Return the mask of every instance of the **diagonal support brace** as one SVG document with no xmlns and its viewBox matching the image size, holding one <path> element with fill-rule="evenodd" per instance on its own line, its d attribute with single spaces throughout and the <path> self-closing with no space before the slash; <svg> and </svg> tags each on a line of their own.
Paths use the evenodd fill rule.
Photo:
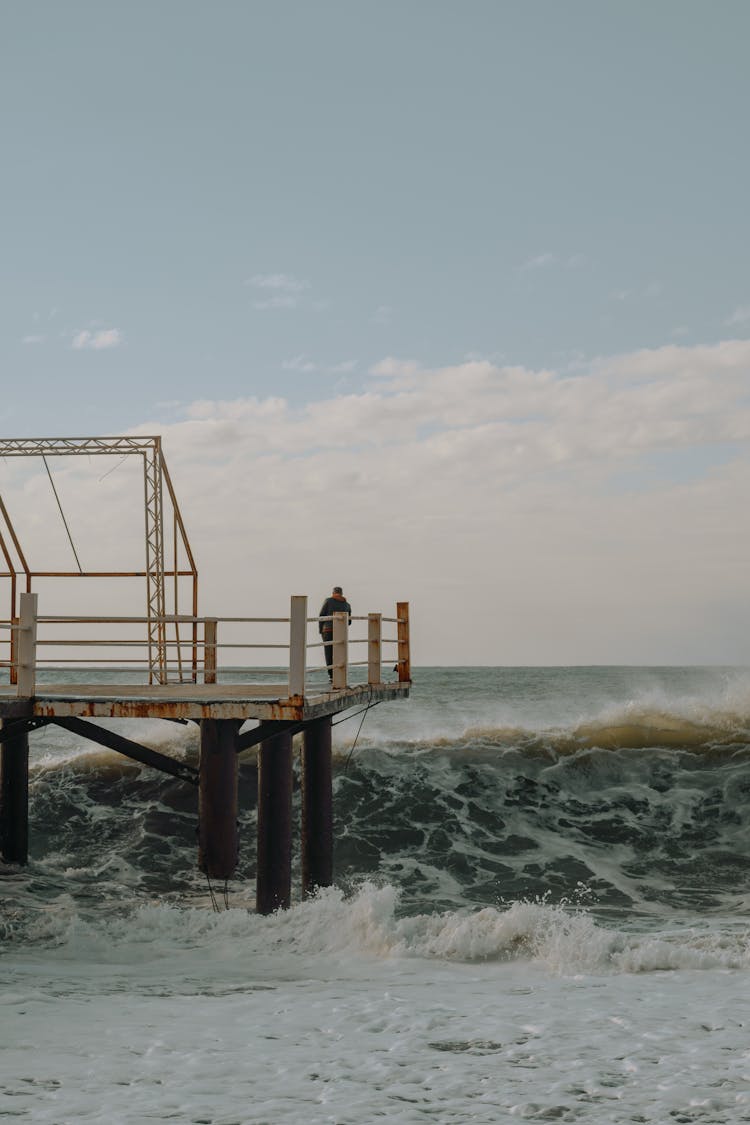
<svg viewBox="0 0 750 1125">
<path fill-rule="evenodd" d="M 308 722 L 275 720 L 268 720 L 263 722 L 257 727 L 238 735 L 236 742 L 237 753 L 239 753 L 279 734 L 286 733 L 294 735 L 305 729 Z"/>
<path fill-rule="evenodd" d="M 0 744 L 19 736 L 17 735 L 27 734 L 49 724 L 52 720 L 47 717 L 31 717 L 27 719 L 6 720 L 0 728 Z"/>
<path fill-rule="evenodd" d="M 143 746 L 97 724 L 75 717 L 55 717 L 50 721 L 61 727 L 123 755 L 195 786 L 198 786 L 198 772 L 195 768 L 152 749 Z"/>
</svg>

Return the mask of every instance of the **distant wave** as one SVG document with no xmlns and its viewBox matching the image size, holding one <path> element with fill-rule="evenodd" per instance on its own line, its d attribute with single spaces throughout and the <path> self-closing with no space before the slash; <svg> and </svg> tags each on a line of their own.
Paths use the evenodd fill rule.
<svg viewBox="0 0 750 1125">
<path fill-rule="evenodd" d="M 565 727 L 544 729 L 515 726 L 469 724 L 458 734 L 434 737 L 403 739 L 393 735 L 386 739 L 379 735 L 364 735 L 363 744 L 393 743 L 422 750 L 458 750 L 490 746 L 524 748 L 530 750 L 544 748 L 562 754 L 571 753 L 583 748 L 622 749 L 671 748 L 697 751 L 750 745 L 750 715 L 733 712 L 712 711 L 697 720 L 679 713 L 643 707 L 629 707 Z"/>
</svg>

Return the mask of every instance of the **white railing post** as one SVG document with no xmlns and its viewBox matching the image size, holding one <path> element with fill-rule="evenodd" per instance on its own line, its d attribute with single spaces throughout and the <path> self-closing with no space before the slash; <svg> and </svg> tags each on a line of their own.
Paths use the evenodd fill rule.
<svg viewBox="0 0 750 1125">
<path fill-rule="evenodd" d="M 368 685 L 376 685 L 382 683 L 382 615 L 378 613 L 369 613 L 368 618 Z"/>
<path fill-rule="evenodd" d="M 37 628 L 37 607 L 38 595 L 34 593 L 20 593 L 20 609 L 18 643 L 17 650 L 18 658 L 17 696 L 24 698 L 32 698 L 35 694 L 36 652 Z"/>
<path fill-rule="evenodd" d="M 290 696 L 303 696 L 305 688 L 307 633 L 307 596 L 291 596 L 290 609 L 290 630 L 289 643 L 290 649 L 288 691 Z"/>
<path fill-rule="evenodd" d="M 333 669 L 332 686 L 334 690 L 345 689 L 347 684 L 348 646 L 348 613 L 335 612 L 333 616 Z"/>
</svg>

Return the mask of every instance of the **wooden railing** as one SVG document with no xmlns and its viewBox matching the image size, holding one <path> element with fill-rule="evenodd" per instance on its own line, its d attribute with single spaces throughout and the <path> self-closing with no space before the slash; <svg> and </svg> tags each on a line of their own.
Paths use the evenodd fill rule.
<svg viewBox="0 0 750 1125">
<path fill-rule="evenodd" d="M 131 675 L 145 673 L 151 683 L 176 684 L 215 684 L 222 673 L 231 674 L 233 682 L 251 682 L 258 676 L 281 675 L 289 697 L 321 692 L 330 670 L 333 690 L 345 689 L 351 681 L 376 685 L 383 682 L 383 669 L 395 667 L 400 682 L 410 682 L 409 603 L 397 602 L 395 617 L 376 613 L 351 617 L 351 628 L 347 613 L 336 613 L 326 620 L 308 616 L 307 596 L 292 596 L 288 617 L 205 617 L 174 615 L 158 618 L 119 616 L 40 616 L 37 593 L 20 594 L 20 615 L 17 620 L 0 622 L 0 644 L 9 657 L 0 661 L 0 668 L 9 669 L 10 691 L 24 699 L 35 696 L 38 672 L 71 669 L 71 680 L 77 684 L 92 682 L 91 674 L 120 671 Z M 285 652 L 285 664 L 266 668 L 239 666 L 220 661 L 220 655 L 262 651 Z M 155 681 L 153 666 L 149 664 L 149 636 L 156 624 L 164 627 L 164 657 Z M 319 620 L 331 621 L 333 629 L 332 642 L 324 641 L 318 632 Z M 324 645 L 332 643 L 332 662 L 329 669 L 325 662 Z M 351 650 L 366 645 L 363 659 L 350 659 Z"/>
</svg>

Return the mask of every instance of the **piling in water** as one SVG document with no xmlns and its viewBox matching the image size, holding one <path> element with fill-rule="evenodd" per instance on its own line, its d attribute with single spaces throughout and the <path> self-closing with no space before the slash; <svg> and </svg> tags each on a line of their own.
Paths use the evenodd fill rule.
<svg viewBox="0 0 750 1125">
<path fill-rule="evenodd" d="M 200 722 L 201 737 L 199 771 L 199 868 L 210 877 L 226 880 L 233 875 L 237 865 L 239 849 L 238 830 L 238 777 L 237 736 L 240 724 L 237 720 L 204 720 Z"/>
<path fill-rule="evenodd" d="M 291 899 L 292 797 L 292 734 L 283 731 L 261 742 L 258 753 L 258 805 L 256 907 L 260 914 L 269 914 L 280 908 L 289 908 Z"/>
<path fill-rule="evenodd" d="M 28 734 L 25 730 L 0 744 L 0 851 L 4 860 L 9 863 L 27 864 L 28 859 L 29 826 L 28 809 L 28 773 L 29 761 Z"/>
<path fill-rule="evenodd" d="M 301 793 L 301 846 L 302 890 L 304 895 L 308 896 L 314 893 L 316 888 L 333 885 L 333 805 L 332 782 L 332 725 L 331 716 L 326 716 L 308 724 L 305 728 L 302 756 Z"/>
</svg>

